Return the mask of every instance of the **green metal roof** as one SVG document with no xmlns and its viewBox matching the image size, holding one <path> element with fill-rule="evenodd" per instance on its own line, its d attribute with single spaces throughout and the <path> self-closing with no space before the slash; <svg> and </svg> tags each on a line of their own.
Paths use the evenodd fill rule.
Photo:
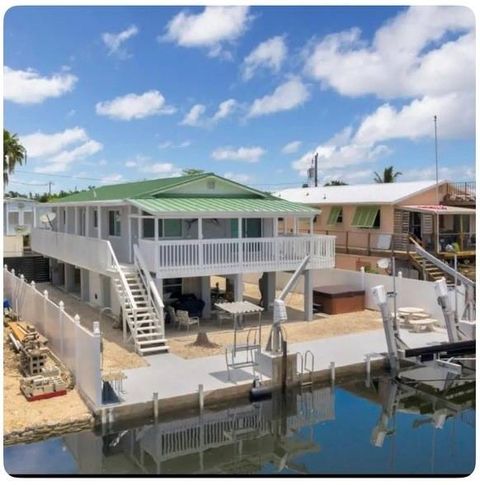
<svg viewBox="0 0 480 485">
<path fill-rule="evenodd" d="M 120 200 L 142 196 L 154 192 L 165 190 L 174 186 L 199 179 L 211 174 L 202 174 L 197 175 L 174 177 L 127 183 L 104 186 L 89 190 L 84 191 L 51 201 L 57 203 L 62 202 L 90 202 L 97 201 Z"/>
<path fill-rule="evenodd" d="M 319 212 L 319 210 L 302 204 L 295 203 L 272 197 L 264 199 L 260 199 L 236 197 L 198 197 L 191 196 L 187 197 L 163 198 L 145 198 L 129 199 L 130 202 L 146 212 L 157 215 L 172 214 L 178 215 L 199 214 L 232 214 L 232 215 L 245 213 L 252 214 L 273 214 L 298 215 L 313 216 Z"/>
</svg>

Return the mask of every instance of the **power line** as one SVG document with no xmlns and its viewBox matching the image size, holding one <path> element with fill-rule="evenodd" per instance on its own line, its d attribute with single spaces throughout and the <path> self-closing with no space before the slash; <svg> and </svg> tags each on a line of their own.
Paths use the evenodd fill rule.
<svg viewBox="0 0 480 485">
<path fill-rule="evenodd" d="M 51 182 L 43 183 L 34 183 L 24 182 L 12 179 L 10 182 L 12 183 L 24 185 L 31 186 L 49 186 Z"/>
</svg>

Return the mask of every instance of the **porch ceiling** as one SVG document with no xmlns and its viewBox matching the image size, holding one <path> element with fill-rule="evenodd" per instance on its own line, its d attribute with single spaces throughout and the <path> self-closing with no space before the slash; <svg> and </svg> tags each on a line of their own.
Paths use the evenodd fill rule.
<svg viewBox="0 0 480 485">
<path fill-rule="evenodd" d="M 226 197 L 193 197 L 188 197 L 128 199 L 128 201 L 142 210 L 155 215 L 170 216 L 182 216 L 187 215 L 196 216 L 200 215 L 211 216 L 243 216 L 252 215 L 256 216 L 260 215 L 279 216 L 296 215 L 302 217 L 312 217 L 319 213 L 320 210 L 300 204 L 278 199 L 257 199 Z"/>
</svg>

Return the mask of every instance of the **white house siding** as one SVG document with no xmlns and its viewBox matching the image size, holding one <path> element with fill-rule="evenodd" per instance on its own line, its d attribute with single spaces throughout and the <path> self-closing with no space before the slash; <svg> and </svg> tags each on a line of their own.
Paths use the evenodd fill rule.
<svg viewBox="0 0 480 485">
<path fill-rule="evenodd" d="M 100 307 L 103 306 L 102 295 L 101 281 L 100 274 L 95 272 L 89 271 L 89 301 L 91 305 Z"/>
</svg>

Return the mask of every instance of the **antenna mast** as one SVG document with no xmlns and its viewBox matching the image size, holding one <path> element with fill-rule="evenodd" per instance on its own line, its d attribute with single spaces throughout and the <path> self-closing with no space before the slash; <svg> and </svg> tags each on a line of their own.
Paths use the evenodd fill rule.
<svg viewBox="0 0 480 485">
<path fill-rule="evenodd" d="M 434 123 L 435 145 L 435 162 L 436 184 L 436 193 L 437 205 L 440 204 L 439 192 L 438 165 L 438 148 L 437 127 L 437 115 L 434 115 Z"/>
</svg>

